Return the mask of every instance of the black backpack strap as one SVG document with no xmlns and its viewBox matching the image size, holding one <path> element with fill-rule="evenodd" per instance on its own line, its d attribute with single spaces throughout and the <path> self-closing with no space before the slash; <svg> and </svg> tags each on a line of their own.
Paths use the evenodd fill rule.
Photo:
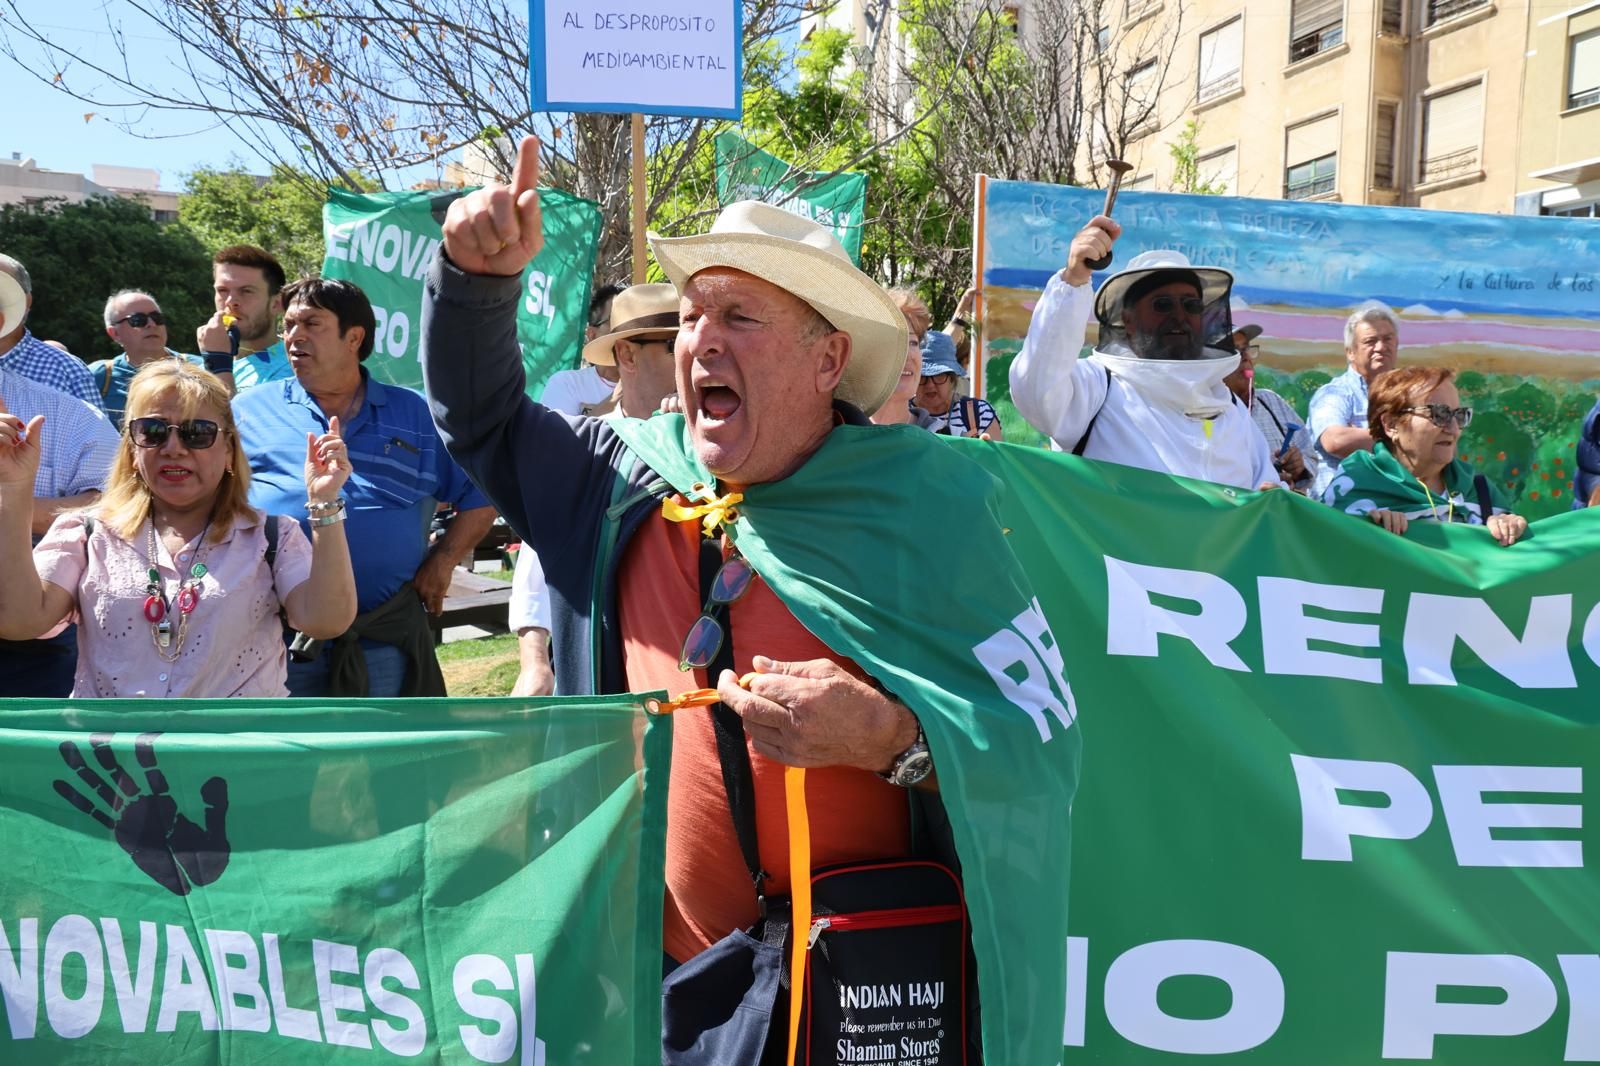
<svg viewBox="0 0 1600 1066">
<path fill-rule="evenodd" d="M 264 523 L 266 543 L 264 559 L 270 571 L 275 574 L 274 567 L 278 546 L 279 515 L 269 513 L 265 516 Z"/>
<path fill-rule="evenodd" d="M 1486 526 L 1488 518 L 1493 514 L 1493 499 L 1488 480 L 1484 474 L 1480 473 L 1474 477 L 1474 487 L 1480 509 L 1480 518 Z"/>
<path fill-rule="evenodd" d="M 1109 367 L 1104 367 L 1106 382 L 1106 393 L 1100 406 L 1090 420 L 1082 436 L 1071 450 L 1071 454 L 1082 457 L 1093 429 L 1104 408 L 1105 403 L 1109 398 L 1109 392 L 1112 382 L 1112 376 Z"/>
<path fill-rule="evenodd" d="M 766 917 L 766 882 L 768 875 L 761 867 L 756 831 L 753 775 L 742 718 L 719 701 L 711 707 L 711 711 L 721 774 L 741 852 L 755 889 L 762 918 Z M 700 543 L 699 582 L 702 603 L 708 602 L 714 579 L 723 562 L 719 538 L 704 538 Z M 714 686 L 724 670 L 734 670 L 731 612 L 723 606 L 721 622 L 724 636 L 720 648 L 707 670 L 708 685 Z"/>
</svg>

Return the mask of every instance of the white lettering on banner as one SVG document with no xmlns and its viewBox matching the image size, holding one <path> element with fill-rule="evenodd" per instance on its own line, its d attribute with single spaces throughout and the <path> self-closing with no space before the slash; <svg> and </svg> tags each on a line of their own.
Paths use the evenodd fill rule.
<svg viewBox="0 0 1600 1066">
<path fill-rule="evenodd" d="M 1402 649 L 1409 683 L 1420 685 L 1456 685 L 1453 657 L 1459 643 L 1497 674 L 1520 689 L 1568 689 L 1578 687 L 1573 660 L 1573 646 L 1581 646 L 1593 664 L 1600 667 L 1600 602 L 1589 609 L 1580 635 L 1572 632 L 1576 614 L 1571 593 L 1528 598 L 1527 619 L 1519 638 L 1488 602 L 1480 598 L 1410 593 L 1400 641 L 1388 641 Z M 1107 582 L 1107 654 L 1156 658 L 1174 651 L 1170 641 L 1163 649 L 1162 634 L 1186 640 L 1214 666 L 1244 673 L 1252 669 L 1232 646 L 1250 622 L 1250 609 L 1241 593 L 1222 577 L 1206 572 L 1125 562 L 1105 555 Z M 1307 614 L 1306 609 L 1379 616 L 1386 590 L 1263 576 L 1256 578 L 1263 671 L 1270 674 L 1336 678 L 1376 684 L 1383 680 L 1383 658 L 1330 650 L 1325 644 L 1365 650 L 1384 647 L 1379 624 L 1335 620 Z M 1161 603 L 1158 599 L 1186 601 L 1194 610 Z"/>
<path fill-rule="evenodd" d="M 1425 787 L 1408 770 L 1393 763 L 1324 758 L 1290 754 L 1299 790 L 1303 821 L 1302 854 L 1304 860 L 1353 861 L 1352 838 L 1356 836 L 1380 839 L 1407 840 L 1419 836 L 1432 821 L 1433 805 Z M 1339 801 L 1340 790 L 1383 794 L 1389 801 L 1386 807 L 1347 805 Z"/>
<path fill-rule="evenodd" d="M 78 915 L 65 915 L 53 924 L 46 938 L 44 969 L 44 993 L 47 1018 L 52 1030 L 63 1039 L 75 1039 L 86 1035 L 97 1023 L 103 1006 L 105 974 L 102 949 L 97 931 L 88 918 Z M 85 981 L 82 994 L 75 998 L 68 996 L 63 981 L 67 958 L 74 955 L 83 960 Z"/>
<path fill-rule="evenodd" d="M 1286 998 L 1284 982 L 1278 968 L 1262 954 L 1242 946 L 1213 940 L 1162 940 L 1134 946 L 1117 957 L 1106 971 L 1102 1006 L 1112 1029 L 1129 1042 L 1145 1048 L 1179 1054 L 1201 1055 L 1234 1054 L 1262 1045 L 1276 1034 L 1283 1021 Z M 1232 995 L 1229 1009 L 1221 1016 L 1208 1019 L 1183 1018 L 1166 1013 L 1159 1004 L 1160 986 L 1173 977 L 1204 976 L 1224 982 Z M 1063 1047 L 1085 1047 L 1089 941 L 1083 937 L 1068 937 L 1066 955 L 1066 1002 Z"/>
<path fill-rule="evenodd" d="M 1286 578 L 1262 577 L 1258 579 L 1264 672 L 1274 674 L 1332 677 L 1374 683 L 1382 681 L 1382 660 L 1311 648 L 1311 640 L 1357 648 L 1379 647 L 1379 625 L 1336 621 L 1307 615 L 1304 610 L 1308 605 L 1322 610 L 1378 615 L 1382 608 L 1384 590 L 1352 586 L 1326 585 Z"/>
<path fill-rule="evenodd" d="M 1532 597 L 1523 637 L 1518 639 L 1485 602 L 1477 598 L 1412 593 L 1403 638 L 1410 683 L 1422 685 L 1457 685 L 1451 660 L 1457 640 L 1463 642 L 1495 671 L 1525 689 L 1577 687 L 1577 683 L 1566 646 L 1573 619 L 1573 597 L 1569 594 Z"/>
<path fill-rule="evenodd" d="M 1192 642 L 1213 665 L 1237 672 L 1249 669 L 1229 645 L 1243 630 L 1249 614 L 1242 596 L 1224 579 L 1207 573 L 1124 562 L 1105 555 L 1108 589 L 1107 654 L 1152 657 L 1160 655 L 1158 636 L 1166 633 Z M 1155 606 L 1150 593 L 1191 601 L 1201 608 L 1196 614 Z"/>
<path fill-rule="evenodd" d="M 375 319 L 374 354 L 386 354 L 393 358 L 405 357 L 409 345 L 410 335 L 410 325 L 408 316 L 402 311 L 396 310 L 392 311 L 373 305 Z M 416 356 L 420 362 L 420 350 Z"/>
<path fill-rule="evenodd" d="M 551 278 L 543 272 L 535 270 L 528 271 L 526 282 L 527 294 L 524 303 L 526 312 L 534 317 L 542 316 L 552 323 L 556 312 L 556 306 L 552 291 Z"/>
<path fill-rule="evenodd" d="M 1569 1020 L 1564 1062 L 1600 1062 L 1600 955 L 1557 955 L 1558 962 L 1568 989 Z"/>
<path fill-rule="evenodd" d="M 381 946 L 363 953 L 354 946 L 316 939 L 299 940 L 301 985 L 314 985 L 316 1002 L 303 1008 L 289 1003 L 278 935 L 202 928 L 203 950 L 198 952 L 187 927 L 140 921 L 135 949 L 118 919 L 65 915 L 54 922 L 41 944 L 38 918 L 0 920 L 0 990 L 5 1006 L 0 1042 L 36 1039 L 41 1013 L 55 1037 L 78 1040 L 106 1021 L 129 1034 L 147 1033 L 152 999 L 161 1002 L 153 1033 L 216 1031 L 251 1032 L 414 1057 L 425 1053 L 430 1029 L 420 1001 L 408 994 L 424 991 L 417 968 L 402 951 Z M 469 955 L 454 968 L 453 979 L 461 1010 L 492 1025 L 460 1028 L 470 1055 L 484 1062 L 518 1061 L 519 1066 L 545 1066 L 545 1044 L 536 1037 L 535 958 L 527 953 L 512 956 L 511 965 L 491 955 Z M 517 993 L 512 1000 L 480 993 L 476 985 L 486 981 L 494 988 Z M 915 995 L 942 995 L 938 988 L 917 988 Z M 114 996 L 118 1013 L 111 1015 L 109 1000 Z M 0 1063 L 12 1058 L 0 1051 Z"/>
<path fill-rule="evenodd" d="M 408 230 L 393 223 L 383 223 L 381 218 L 368 218 L 340 224 L 327 229 L 325 257 L 375 268 L 396 278 L 422 281 L 440 243 L 440 238 Z"/>
<path fill-rule="evenodd" d="M 1149 943 L 1130 949 L 1113 962 L 1105 977 L 1104 1009 L 1111 1026 L 1127 1040 L 1152 1049 L 1174 1053 L 1212 1055 L 1235 1054 L 1257 1047 L 1272 1037 L 1282 1022 L 1285 999 L 1284 981 L 1276 967 L 1262 955 L 1243 946 L 1208 940 L 1172 940 Z M 1189 1019 L 1167 1014 L 1158 1003 L 1159 986 L 1169 978 L 1188 975 L 1208 976 L 1227 983 L 1232 997 L 1228 1011 L 1215 1019 Z"/>
<path fill-rule="evenodd" d="M 1581 767 L 1476 766 L 1440 765 L 1432 767 L 1446 824 L 1460 867 L 1583 868 L 1581 839 L 1496 839 L 1493 829 L 1555 829 L 1576 832 L 1582 830 L 1582 807 L 1575 804 L 1485 803 L 1484 793 L 1523 793 L 1582 794 Z M 1302 860 L 1353 862 L 1353 837 L 1374 839 L 1409 840 L 1418 837 L 1431 825 L 1435 808 L 1425 785 L 1407 769 L 1393 763 L 1324 758 L 1290 754 L 1302 810 Z M 1383 795 L 1389 801 L 1383 808 L 1345 803 L 1339 797 L 1340 790 Z"/>
<path fill-rule="evenodd" d="M 1486 803 L 1484 793 L 1544 793 L 1583 794 L 1581 767 L 1481 766 L 1434 766 L 1435 779 L 1458 865 L 1472 867 L 1583 868 L 1582 840 L 1494 839 L 1492 829 L 1563 829 L 1576 831 L 1582 829 L 1582 807 L 1576 804 Z"/>
<path fill-rule="evenodd" d="M 1007 700 L 1029 715 L 1045 743 L 1052 738 L 1046 714 L 1047 710 L 1065 729 L 1071 727 L 1077 716 L 1075 700 L 1065 674 L 1063 656 L 1036 597 L 1010 624 L 972 648 L 973 652 Z M 1008 672 L 1021 667 L 1022 678 L 1014 678 Z"/>
<path fill-rule="evenodd" d="M 38 922 L 36 918 L 21 918 L 17 925 L 15 945 L 8 938 L 4 923 L 0 921 L 0 995 L 4 1001 L 8 1027 L 13 1040 L 31 1039 L 36 1031 L 39 984 Z"/>
<path fill-rule="evenodd" d="M 158 931 L 154 922 L 142 921 L 138 923 L 139 942 L 136 964 L 132 980 L 129 979 L 129 967 L 120 924 L 115 918 L 105 917 L 100 920 L 110 976 L 124 1033 L 141 1033 L 145 1031 L 154 984 L 155 967 L 158 948 Z"/>
<path fill-rule="evenodd" d="M 1515 955 L 1474 955 L 1389 952 L 1385 988 L 1382 1052 L 1385 1059 L 1433 1059 L 1436 1036 L 1515 1036 L 1534 1031 L 1553 1015 L 1557 1002 L 1556 988 L 1547 974 L 1531 961 Z M 1500 1003 L 1440 1002 L 1439 988 L 1481 987 L 1501 990 L 1506 998 Z"/>
<path fill-rule="evenodd" d="M 458 1028 L 463 1046 L 471 1056 L 481 1062 L 494 1063 L 509 1062 L 521 1044 L 520 1066 L 544 1066 L 545 1042 L 536 1038 L 534 1027 L 534 977 L 531 955 L 516 955 L 517 981 L 503 960 L 493 955 L 473 954 L 459 960 L 452 973 L 453 992 L 459 1006 L 470 1016 L 492 1024 L 492 1029 L 464 1024 Z M 501 997 L 478 992 L 478 984 L 486 984 L 496 991 L 518 991 L 522 1017 L 519 1028 L 519 1008 Z"/>
<path fill-rule="evenodd" d="M 207 929 L 205 933 L 215 977 L 223 1030 L 267 1032 L 271 1030 L 271 1010 L 261 980 L 261 959 L 254 938 L 244 932 Z M 238 1001 L 242 997 L 249 1000 L 249 1007 L 241 1007 Z M 242 965 L 232 965 L 232 959 L 242 960 Z"/>
<path fill-rule="evenodd" d="M 357 951 L 353 946 L 312 939 L 311 944 L 313 965 L 324 1033 L 328 1044 L 367 1049 L 371 1047 L 370 1032 L 364 1024 L 339 1018 L 339 1012 L 360 1013 L 364 1011 L 365 1003 L 360 988 L 333 980 L 334 973 L 355 976 L 360 974 Z"/>
</svg>

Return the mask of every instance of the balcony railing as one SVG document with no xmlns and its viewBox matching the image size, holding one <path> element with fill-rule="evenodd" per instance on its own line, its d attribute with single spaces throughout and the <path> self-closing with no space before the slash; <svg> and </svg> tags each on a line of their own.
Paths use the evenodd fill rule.
<svg viewBox="0 0 1600 1066">
<path fill-rule="evenodd" d="M 1472 172 L 1478 167 L 1479 151 L 1478 147 L 1473 147 L 1425 159 L 1421 163 L 1420 181 L 1424 184 L 1448 179 Z"/>
<path fill-rule="evenodd" d="M 1241 83 L 1240 72 L 1236 70 L 1227 74 L 1212 79 L 1201 84 L 1198 91 L 1198 101 L 1203 102 L 1230 93 L 1239 87 Z"/>
</svg>

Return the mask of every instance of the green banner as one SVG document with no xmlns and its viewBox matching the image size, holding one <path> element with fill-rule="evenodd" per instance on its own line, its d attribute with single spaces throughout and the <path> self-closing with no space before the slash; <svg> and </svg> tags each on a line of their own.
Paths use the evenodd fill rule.
<svg viewBox="0 0 1600 1066">
<path fill-rule="evenodd" d="M 660 939 L 669 719 L 647 718 L 632 697 L 553 700 L 275 701 L 82 702 L 6 701 L 0 716 L 0 1063 L 160 1062 L 166 1065 L 345 1062 L 658 1064 Z"/>
<path fill-rule="evenodd" d="M 1413 523 L 1404 538 L 1286 491 L 1258 495 L 1012 446 L 956 444 L 1009 486 L 1001 513 L 1056 634 L 1079 707 L 1086 757 L 1075 807 L 1064 1061 L 1147 1065 L 1207 1054 L 1242 1063 L 1371 1064 L 1399 1058 L 1464 1065 L 1600 1060 L 1600 879 L 1595 867 L 1600 821 L 1584 776 L 1600 765 L 1600 516 L 1586 511 L 1537 521 L 1524 541 L 1502 549 L 1483 528 Z M 981 562 L 969 574 L 947 562 L 939 576 L 942 590 L 978 587 Z"/>
<path fill-rule="evenodd" d="M 811 173 L 797 170 L 790 164 L 731 133 L 724 131 L 715 137 L 716 171 L 719 203 L 724 206 L 740 200 L 757 200 L 777 205 L 829 228 L 841 242 L 857 267 L 861 264 L 862 228 L 865 217 L 867 175 L 854 173 Z"/>
<path fill-rule="evenodd" d="M 421 390 L 420 337 L 423 282 L 438 249 L 444 217 L 450 203 L 471 190 L 361 194 L 331 187 L 324 209 L 325 257 L 322 272 L 325 277 L 346 279 L 360 286 L 372 301 L 377 318 L 374 350 L 366 365 L 381 380 Z M 538 397 L 547 378 L 556 371 L 577 366 L 585 330 L 601 221 L 598 204 L 554 189 L 539 189 L 545 244 L 524 273 L 524 295 L 516 313 L 529 394 Z"/>
</svg>

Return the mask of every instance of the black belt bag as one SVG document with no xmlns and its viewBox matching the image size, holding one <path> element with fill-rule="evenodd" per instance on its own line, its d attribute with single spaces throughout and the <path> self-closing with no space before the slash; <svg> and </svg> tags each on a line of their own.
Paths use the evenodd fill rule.
<svg viewBox="0 0 1600 1066">
<path fill-rule="evenodd" d="M 663 1066 L 769 1066 L 786 1061 L 790 995 L 803 997 L 797 1063 L 815 1066 L 863 1062 L 950 1066 L 968 1065 L 968 919 L 959 878 L 943 864 L 915 859 L 889 859 L 836 865 L 812 871 L 812 924 L 795 936 L 789 897 L 768 896 L 757 844 L 753 776 L 741 718 L 719 703 L 711 708 L 721 773 L 741 851 L 756 894 L 761 920 L 751 930 L 732 933 L 668 975 L 663 986 Z M 703 598 L 722 560 L 716 540 L 702 543 L 700 574 Z M 711 684 L 732 664 L 732 629 L 724 613 L 722 647 L 707 673 Z M 805 952 L 804 986 L 790 989 L 789 951 Z"/>
</svg>

